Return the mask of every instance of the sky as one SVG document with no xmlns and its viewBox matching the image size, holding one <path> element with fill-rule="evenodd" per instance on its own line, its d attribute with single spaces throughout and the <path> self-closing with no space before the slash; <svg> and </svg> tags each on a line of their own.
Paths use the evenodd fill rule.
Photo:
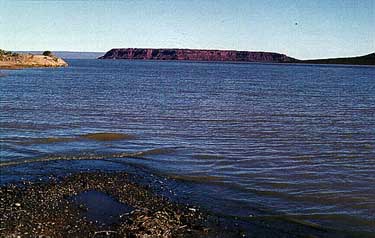
<svg viewBox="0 0 375 238">
<path fill-rule="evenodd" d="M 375 51 L 375 0 L 225 0 L 172 0 L 76 1 L 40 1 L 0 0 L 0 48 L 7 50 L 17 50 L 86 51 L 103 52 L 115 48 L 183 48 L 206 49 L 222 49 L 277 52 L 301 59 L 354 56 L 367 54 Z"/>
</svg>

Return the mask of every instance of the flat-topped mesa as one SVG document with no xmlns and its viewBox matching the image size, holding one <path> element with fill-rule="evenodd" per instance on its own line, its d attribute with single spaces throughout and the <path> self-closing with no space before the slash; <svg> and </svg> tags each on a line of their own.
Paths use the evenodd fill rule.
<svg viewBox="0 0 375 238">
<path fill-rule="evenodd" d="M 68 65 L 64 60 L 53 55 L 49 51 L 49 54 L 42 55 L 24 54 L 13 53 L 0 50 L 0 69 L 17 69 L 35 67 L 64 67 Z"/>
<path fill-rule="evenodd" d="M 129 59 L 152 60 L 178 60 L 201 61 L 230 61 L 253 62 L 285 63 L 297 62 L 297 60 L 283 54 L 268 52 L 237 51 L 233 50 L 212 50 L 190 49 L 156 49 L 134 48 L 122 48 L 118 49 L 112 49 L 98 59 Z"/>
</svg>

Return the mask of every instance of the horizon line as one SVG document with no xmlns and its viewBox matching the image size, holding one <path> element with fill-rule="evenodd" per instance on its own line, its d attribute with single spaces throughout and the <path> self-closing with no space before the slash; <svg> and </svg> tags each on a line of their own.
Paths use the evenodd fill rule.
<svg viewBox="0 0 375 238">
<path fill-rule="evenodd" d="M 306 58 L 302 59 L 294 57 L 284 53 L 275 52 L 271 51 L 247 50 L 242 50 L 224 49 L 202 48 L 167 48 L 169 47 L 163 48 L 141 47 L 114 47 L 109 50 L 105 51 L 88 51 L 66 50 L 50 50 L 48 51 L 55 52 L 77 53 L 104 53 L 104 54 L 111 50 L 116 49 L 171 49 L 178 50 L 176 49 L 185 50 L 203 50 L 224 51 L 241 51 L 254 52 L 258 52 L 273 53 L 282 54 L 295 59 L 302 60 L 311 60 L 328 59 L 349 58 L 359 57 L 369 55 L 375 53 L 375 51 L 359 55 L 341 56 L 336 56 L 321 58 Z M 20 52 L 43 52 L 47 50 L 11 50 L 9 51 Z"/>
</svg>

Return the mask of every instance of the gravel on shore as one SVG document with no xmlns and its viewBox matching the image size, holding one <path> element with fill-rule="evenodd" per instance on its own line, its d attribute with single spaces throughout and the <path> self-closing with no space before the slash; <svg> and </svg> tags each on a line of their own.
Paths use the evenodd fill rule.
<svg viewBox="0 0 375 238">
<path fill-rule="evenodd" d="M 48 182 L 23 182 L 16 185 L 12 184 L 0 187 L 0 237 L 7 237 L 139 237 L 215 237 L 220 233 L 225 234 L 211 228 L 207 221 L 208 215 L 196 208 L 172 202 L 165 198 L 155 194 L 147 187 L 130 181 L 128 174 L 121 172 L 113 173 L 91 172 L 85 172 L 59 178 L 50 177 Z M 134 208 L 131 212 L 121 215 L 118 223 L 104 226 L 85 217 L 87 208 L 73 201 L 72 197 L 88 191 L 95 191 L 104 193 L 121 203 Z M 236 233 L 237 237 L 241 233 Z"/>
<path fill-rule="evenodd" d="M 25 181 L 14 184 L 8 184 L 0 187 L 0 237 L 120 237 L 218 237 L 222 238 L 237 237 L 343 237 L 373 237 L 371 233 L 365 232 L 353 232 L 331 229 L 281 216 L 266 216 L 252 217 L 246 220 L 233 218 L 226 218 L 187 204 L 175 202 L 164 196 L 147 183 L 139 182 L 139 178 L 124 172 L 82 172 L 64 176 L 51 176 L 47 179 L 34 182 Z"/>
</svg>

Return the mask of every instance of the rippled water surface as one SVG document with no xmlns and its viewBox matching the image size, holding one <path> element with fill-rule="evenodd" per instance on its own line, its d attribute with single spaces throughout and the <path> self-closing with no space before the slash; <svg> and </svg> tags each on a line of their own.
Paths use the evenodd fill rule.
<svg viewBox="0 0 375 238">
<path fill-rule="evenodd" d="M 375 67 L 347 67 L 329 66 L 174 62 L 154 61 L 68 60 L 71 67 L 52 69 L 28 69 L 16 71 L 4 71 L 6 76 L 0 78 L 1 101 L 1 152 L 0 166 L 2 183 L 11 182 L 17 176 L 23 177 L 47 174 L 55 170 L 64 170 L 72 172 L 80 170 L 115 167 L 117 163 L 137 165 L 182 181 L 193 182 L 195 189 L 180 191 L 192 200 L 220 213 L 245 217 L 276 214 L 325 226 L 361 231 L 375 231 Z M 62 166 L 58 161 L 65 161 Z"/>
</svg>

